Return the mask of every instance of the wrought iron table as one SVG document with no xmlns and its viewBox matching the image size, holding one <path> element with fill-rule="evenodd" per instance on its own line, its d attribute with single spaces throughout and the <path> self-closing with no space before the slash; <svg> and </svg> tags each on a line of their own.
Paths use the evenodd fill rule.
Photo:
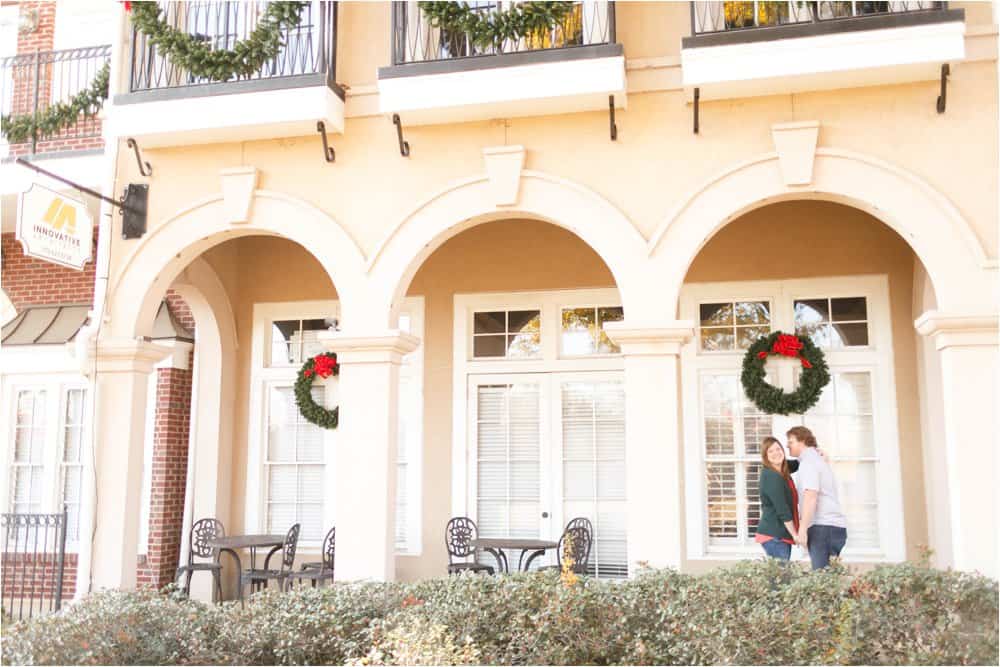
<svg viewBox="0 0 1000 667">
<path fill-rule="evenodd" d="M 557 548 L 557 542 L 536 539 L 518 538 L 477 538 L 470 541 L 471 545 L 493 555 L 497 562 L 501 573 L 510 573 L 509 564 L 505 550 L 521 550 L 518 565 L 518 571 L 526 572 L 533 561 L 548 550 Z"/>
<path fill-rule="evenodd" d="M 258 548 L 271 548 L 265 559 L 264 569 L 268 568 L 270 558 L 273 554 L 281 549 L 285 540 L 285 535 L 253 534 L 255 535 L 239 535 L 215 538 L 207 541 L 208 546 L 218 549 L 220 553 L 228 553 L 236 562 L 238 576 L 242 578 L 243 569 L 238 550 L 249 549 L 250 553 L 250 569 L 254 568 Z M 238 598 L 242 605 L 244 598 L 242 584 L 238 583 Z"/>
</svg>

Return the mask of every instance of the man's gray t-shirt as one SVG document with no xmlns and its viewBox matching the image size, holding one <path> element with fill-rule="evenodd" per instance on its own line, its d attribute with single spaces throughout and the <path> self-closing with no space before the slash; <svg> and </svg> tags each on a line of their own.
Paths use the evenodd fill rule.
<svg viewBox="0 0 1000 667">
<path fill-rule="evenodd" d="M 812 521 L 812 525 L 826 525 L 846 528 L 846 518 L 840 506 L 836 482 L 833 471 L 830 466 L 813 447 L 805 447 L 799 458 L 799 467 L 796 481 L 800 499 L 800 516 L 806 490 L 812 490 L 818 493 L 816 509 Z"/>
</svg>

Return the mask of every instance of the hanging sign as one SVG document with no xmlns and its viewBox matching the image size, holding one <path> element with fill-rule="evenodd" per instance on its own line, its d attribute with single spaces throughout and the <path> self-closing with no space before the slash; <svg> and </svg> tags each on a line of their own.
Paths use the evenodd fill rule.
<svg viewBox="0 0 1000 667">
<path fill-rule="evenodd" d="M 35 183 L 21 195 L 16 236 L 21 243 L 26 255 L 81 271 L 92 256 L 94 223 L 85 204 L 68 196 Z"/>
</svg>

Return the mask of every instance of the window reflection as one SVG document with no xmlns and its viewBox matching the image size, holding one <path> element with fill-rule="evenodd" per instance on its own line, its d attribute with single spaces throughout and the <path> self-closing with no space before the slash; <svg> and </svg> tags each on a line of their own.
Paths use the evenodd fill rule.
<svg viewBox="0 0 1000 667">
<path fill-rule="evenodd" d="M 737 301 L 733 302 L 700 304 L 699 309 L 700 323 L 699 338 L 701 349 L 705 351 L 726 351 L 746 349 L 759 338 L 770 334 L 771 311 L 769 301 Z"/>
<path fill-rule="evenodd" d="M 794 301 L 795 327 L 796 335 L 810 338 L 819 348 L 841 348 L 861 346 L 867 346 L 869 342 L 867 316 L 867 303 L 865 297 L 843 297 L 840 298 L 806 299 Z"/>
<path fill-rule="evenodd" d="M 482 311 L 473 313 L 473 358 L 532 358 L 540 356 L 541 349 L 540 340 L 540 310 L 518 310 L 516 311 Z"/>
</svg>

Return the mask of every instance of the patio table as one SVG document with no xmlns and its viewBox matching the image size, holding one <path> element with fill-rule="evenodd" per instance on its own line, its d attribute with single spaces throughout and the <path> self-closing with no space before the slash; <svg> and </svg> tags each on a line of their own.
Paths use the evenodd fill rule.
<svg viewBox="0 0 1000 667">
<path fill-rule="evenodd" d="M 220 553 L 228 553 L 236 562 L 238 576 L 242 577 L 243 569 L 238 551 L 244 549 L 250 549 L 250 568 L 254 569 L 257 549 L 271 547 L 265 559 L 264 569 L 268 568 L 270 557 L 282 548 L 285 539 L 284 535 L 255 534 L 253 535 L 239 535 L 214 538 L 207 541 L 208 546 L 218 549 Z M 244 598 L 242 585 L 238 583 L 238 598 L 242 605 Z"/>
<path fill-rule="evenodd" d="M 557 542 L 535 539 L 506 537 L 508 538 L 475 538 L 470 541 L 471 545 L 490 553 L 496 559 L 501 572 L 506 573 L 510 572 L 506 550 L 520 550 L 521 554 L 518 563 L 518 571 L 528 571 L 531 564 L 536 558 L 543 555 L 547 550 L 557 548 Z M 526 561 L 525 554 L 530 554 Z"/>
</svg>

